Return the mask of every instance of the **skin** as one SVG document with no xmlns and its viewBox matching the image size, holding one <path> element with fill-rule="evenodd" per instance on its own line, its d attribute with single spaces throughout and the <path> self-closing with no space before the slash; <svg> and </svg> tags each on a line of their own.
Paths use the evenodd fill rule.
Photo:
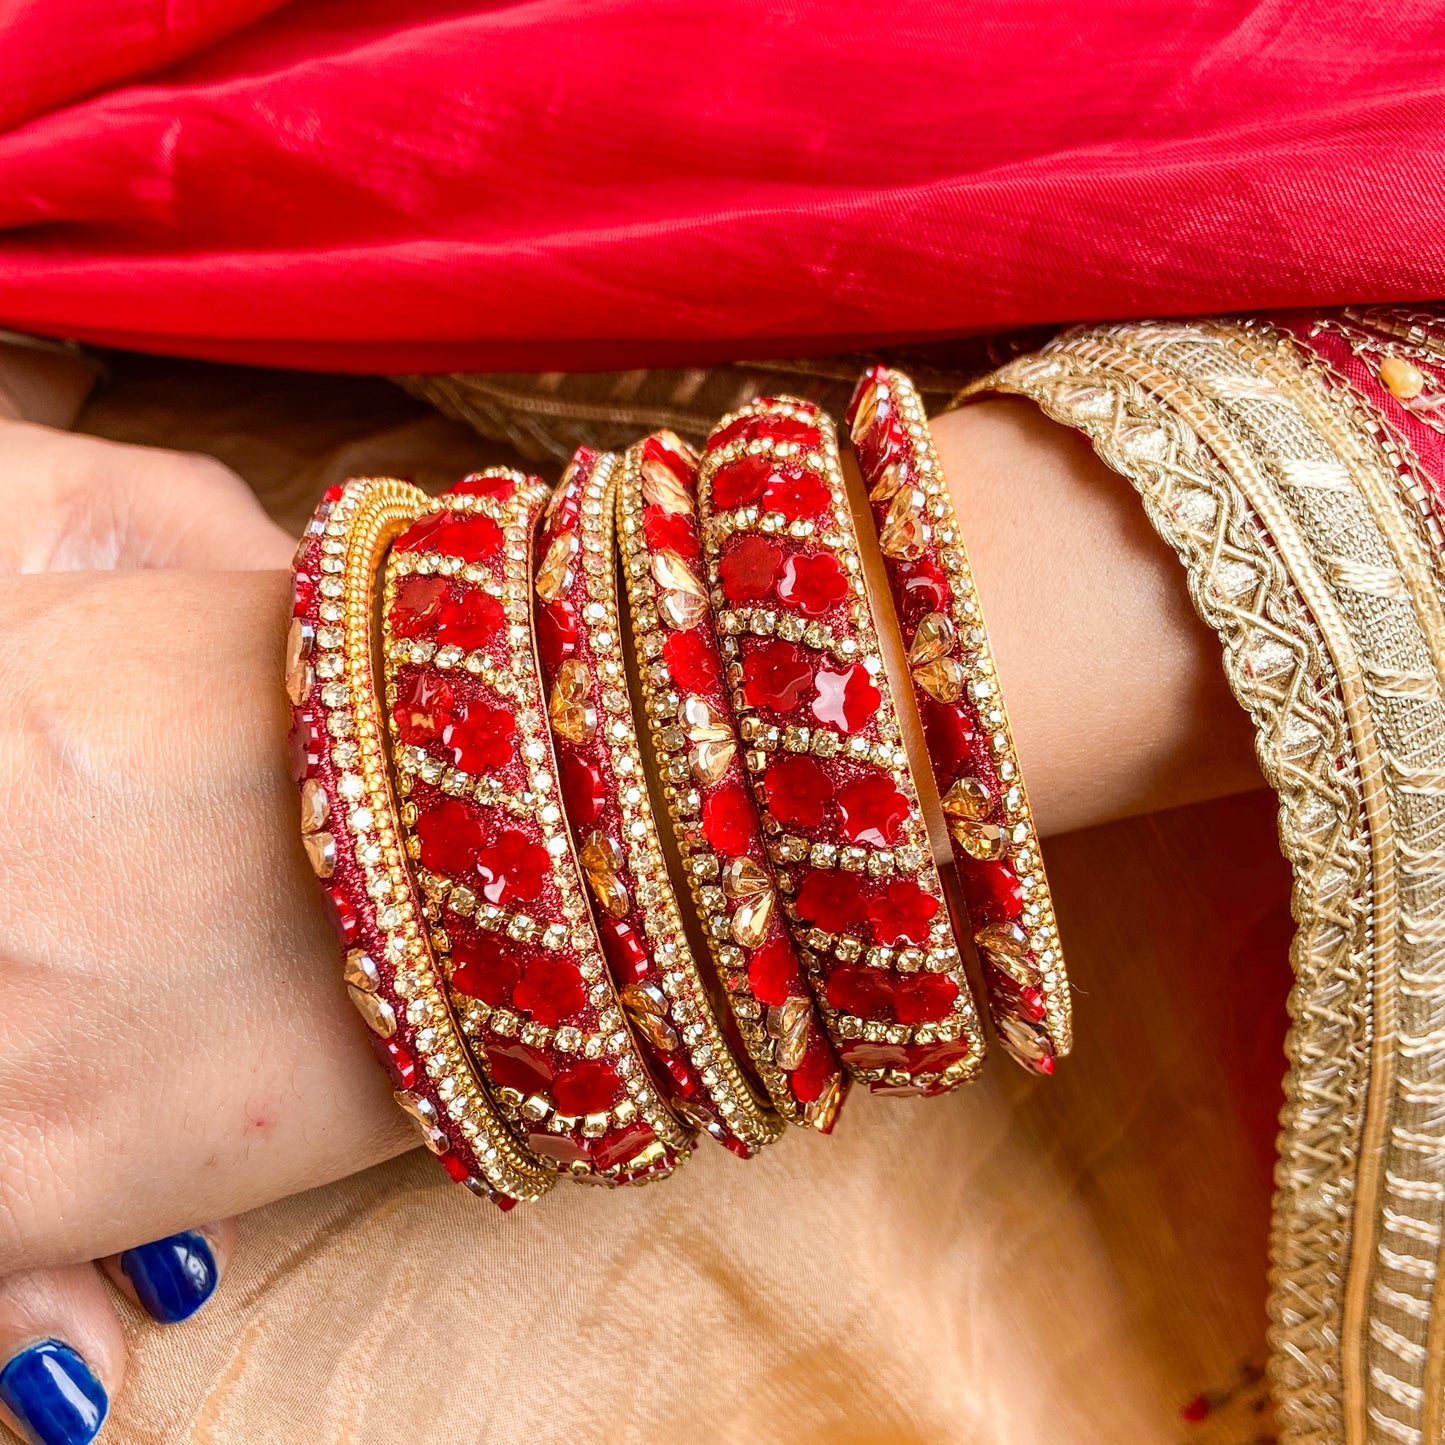
<svg viewBox="0 0 1445 1445">
<path fill-rule="evenodd" d="M 213 459 L 66 435 L 86 385 L 72 368 L 0 351 L 0 496 L 18 525 L 0 532 L 0 674 L 8 683 L 0 730 L 0 997 L 0 1339 L 0 1357 L 47 1333 L 70 1339 L 115 1391 L 124 1361 L 119 1327 L 89 1260 L 339 1178 L 415 1146 L 341 987 L 335 952 L 297 836 L 295 791 L 286 768 L 279 658 L 287 620 L 289 539 L 266 518 L 242 480 Z M 1149 530 L 1136 501 L 1081 441 L 1019 401 L 988 401 L 939 419 L 936 438 L 969 543 L 1037 817 L 1045 834 L 1260 786 L 1243 717 L 1225 690 L 1214 639 L 1189 611 L 1175 562 Z M 232 1225 L 208 1226 L 223 1256 L 231 1248 Z"/>
</svg>

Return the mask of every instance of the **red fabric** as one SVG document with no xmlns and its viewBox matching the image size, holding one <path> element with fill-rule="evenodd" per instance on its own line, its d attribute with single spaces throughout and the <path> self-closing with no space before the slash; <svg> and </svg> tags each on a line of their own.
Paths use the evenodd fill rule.
<svg viewBox="0 0 1445 1445">
<path fill-rule="evenodd" d="M 1076 318 L 1423 298 L 1442 290 L 1445 12 L 1425 0 L 1204 0 L 1192 5 L 1139 0 L 931 0 L 685 3 L 681 0 L 531 0 L 527 3 L 336 0 L 14 0 L 0 14 L 0 242 L 0 321 L 13 327 L 207 357 L 364 370 L 613 366 L 819 349 Z"/>
</svg>

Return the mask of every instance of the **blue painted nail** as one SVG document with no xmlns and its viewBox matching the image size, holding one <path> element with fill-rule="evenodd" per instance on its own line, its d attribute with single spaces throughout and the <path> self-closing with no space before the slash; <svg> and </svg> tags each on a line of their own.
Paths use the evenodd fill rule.
<svg viewBox="0 0 1445 1445">
<path fill-rule="evenodd" d="M 107 1392 L 79 1354 L 69 1346 L 55 1340 L 46 1340 L 17 1353 L 0 1371 L 0 1400 L 13 1414 L 31 1445 L 87 1445 L 95 1439 L 106 1417 L 108 1406 Z"/>
<path fill-rule="evenodd" d="M 119 1257 L 120 1268 L 131 1281 L 141 1304 L 152 1317 L 161 1323 L 174 1323 L 189 1318 L 208 1300 L 214 1291 L 218 1276 L 213 1253 L 205 1237 L 193 1231 L 186 1231 L 125 1251 Z"/>
</svg>

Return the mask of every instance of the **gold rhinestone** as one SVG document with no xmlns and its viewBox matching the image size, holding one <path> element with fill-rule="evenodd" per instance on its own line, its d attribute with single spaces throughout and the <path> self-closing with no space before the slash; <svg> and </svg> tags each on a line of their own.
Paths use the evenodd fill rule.
<svg viewBox="0 0 1445 1445">
<path fill-rule="evenodd" d="M 308 858 L 318 878 L 327 879 L 333 874 L 337 859 L 337 850 L 334 836 L 329 832 L 315 832 L 304 835 L 303 842 Z"/>
<path fill-rule="evenodd" d="M 891 501 L 885 522 L 879 533 L 879 544 L 885 554 L 900 560 L 915 560 L 922 555 L 927 546 L 929 534 L 927 526 L 916 505 L 915 488 L 903 488 L 898 491 Z"/>
<path fill-rule="evenodd" d="M 1053 1049 L 1046 1033 L 1025 1021 L 1010 1015 L 1002 1015 L 995 1019 L 995 1027 L 1007 1051 L 1030 1063 L 1041 1063 L 1052 1055 Z"/>
<path fill-rule="evenodd" d="M 559 600 L 567 589 L 570 564 L 579 547 L 579 538 L 576 530 L 569 530 L 554 539 L 537 571 L 535 585 L 537 595 L 545 602 L 554 602 Z"/>
<path fill-rule="evenodd" d="M 596 734 L 598 721 L 596 709 L 590 705 L 590 681 L 586 664 L 579 659 L 571 658 L 563 661 L 559 666 L 548 703 L 548 714 L 553 729 L 560 737 L 579 746 L 587 744 Z"/>
<path fill-rule="evenodd" d="M 688 756 L 689 766 L 696 781 L 706 786 L 714 785 L 724 776 L 736 755 L 736 746 L 731 738 L 717 740 L 704 740 L 697 743 L 690 749 Z"/>
<path fill-rule="evenodd" d="M 962 777 L 953 784 L 941 800 L 944 811 L 951 818 L 963 821 L 978 821 L 984 819 L 992 809 L 994 800 L 991 790 L 982 780 L 970 777 Z"/>
<path fill-rule="evenodd" d="M 843 1098 L 843 1082 L 840 1075 L 834 1074 L 828 1081 L 818 1098 L 805 1106 L 804 1119 L 809 1126 L 821 1132 L 826 1132 L 832 1128 Z"/>
<path fill-rule="evenodd" d="M 288 696 L 293 704 L 299 705 L 305 702 L 311 688 L 312 672 L 309 663 L 314 637 L 313 628 L 304 618 L 292 618 L 287 636 L 285 655 L 285 684 Z"/>
<path fill-rule="evenodd" d="M 579 849 L 579 860 L 594 895 L 603 908 L 615 918 L 625 917 L 631 908 L 629 896 L 617 873 L 624 861 L 620 848 L 615 842 L 598 831 L 593 831 Z"/>
<path fill-rule="evenodd" d="M 770 928 L 775 906 L 775 895 L 769 890 L 744 899 L 733 913 L 729 927 L 729 934 L 734 942 L 745 948 L 756 948 L 762 944 Z"/>
<path fill-rule="evenodd" d="M 1414 400 L 1425 388 L 1427 378 L 1422 370 L 1404 358 L 1390 355 L 1381 361 L 1378 369 L 1379 381 L 1398 399 L 1404 401 Z"/>
<path fill-rule="evenodd" d="M 742 857 L 730 860 L 723 876 L 723 886 L 726 896 L 733 899 L 746 899 L 771 890 L 771 878 L 767 871 L 753 859 Z"/>
<path fill-rule="evenodd" d="M 643 457 L 640 466 L 643 496 L 645 501 L 671 513 L 691 513 L 692 505 L 688 490 L 671 467 L 662 460 L 651 457 Z"/>
<path fill-rule="evenodd" d="M 880 474 L 870 493 L 870 500 L 877 501 L 889 500 L 896 494 L 905 480 L 906 472 L 905 464 L 900 460 L 895 460 L 887 465 Z"/>
<path fill-rule="evenodd" d="M 687 631 L 699 625 L 707 615 L 708 607 L 706 597 L 683 591 L 671 591 L 663 594 L 658 603 L 659 613 L 668 626 L 678 631 Z"/>
<path fill-rule="evenodd" d="M 1007 841 L 1002 829 L 996 825 L 965 820 L 950 820 L 950 830 L 954 838 L 972 858 L 985 861 L 1002 858 L 1007 850 Z"/>
<path fill-rule="evenodd" d="M 915 667 L 922 666 L 942 658 L 953 650 L 957 637 L 956 630 L 951 620 L 942 612 L 933 612 L 926 615 L 918 625 L 908 654 L 910 664 Z"/>
<path fill-rule="evenodd" d="M 811 1009 L 807 1000 L 798 996 L 791 996 L 780 1006 L 770 1007 L 767 1022 L 768 1033 L 775 1039 L 774 1054 L 778 1066 L 786 1071 L 794 1070 L 800 1065 L 806 1052 L 809 1037 Z"/>
<path fill-rule="evenodd" d="M 301 791 L 301 825 L 303 833 L 313 833 L 324 827 L 329 816 L 330 808 L 329 800 L 323 787 L 317 779 L 309 778 L 304 781 Z"/>
<path fill-rule="evenodd" d="M 366 992 L 374 992 L 379 986 L 379 973 L 373 960 L 362 949 L 350 949 L 346 956 L 344 968 L 344 980 L 351 988 Z"/>
<path fill-rule="evenodd" d="M 964 695 L 967 679 L 961 664 L 952 657 L 941 657 L 913 670 L 914 679 L 939 703 L 954 703 Z"/>
<path fill-rule="evenodd" d="M 732 740 L 733 734 L 726 715 L 706 699 L 698 696 L 687 696 L 679 706 L 678 719 L 689 740 L 695 742 Z"/>
<path fill-rule="evenodd" d="M 870 383 L 867 389 L 861 397 L 850 428 L 850 436 L 855 444 L 860 443 L 872 425 L 875 418 L 880 397 L 877 385 Z"/>
<path fill-rule="evenodd" d="M 1029 939 L 1024 930 L 1016 922 L 1005 922 L 986 926 L 975 935 L 975 944 L 988 952 L 1014 958 L 1025 957 L 1029 951 Z"/>
<path fill-rule="evenodd" d="M 653 984 L 635 983 L 621 990 L 620 997 L 635 1027 L 661 1052 L 670 1052 L 678 1046 L 678 1037 L 668 1018 L 668 1002 L 661 990 Z"/>
<path fill-rule="evenodd" d="M 373 1032 L 383 1038 L 390 1038 L 395 1032 L 398 1023 L 390 1002 L 373 992 L 349 985 L 347 990 L 351 1001 Z"/>
<path fill-rule="evenodd" d="M 651 568 L 654 579 L 662 589 L 686 592 L 699 597 L 706 597 L 706 592 L 701 582 L 685 562 L 669 553 L 660 552 L 652 555 Z"/>
<path fill-rule="evenodd" d="M 407 1091 L 394 1092 L 394 1099 L 414 1120 L 428 1148 L 435 1154 L 445 1153 L 449 1146 L 449 1140 L 439 1125 L 436 1107 L 429 1099 Z"/>
</svg>

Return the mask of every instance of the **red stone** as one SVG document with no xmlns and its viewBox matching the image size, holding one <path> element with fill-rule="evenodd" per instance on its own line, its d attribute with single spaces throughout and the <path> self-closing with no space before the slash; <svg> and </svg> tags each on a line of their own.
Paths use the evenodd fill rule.
<svg viewBox="0 0 1445 1445">
<path fill-rule="evenodd" d="M 427 747 L 436 741 L 453 718 L 454 698 L 450 683 L 444 677 L 428 672 L 410 672 L 404 674 L 398 686 L 395 716 L 398 734 L 403 743 L 410 746 Z"/>
<path fill-rule="evenodd" d="M 575 654 L 578 638 L 578 624 L 576 612 L 572 605 L 564 599 L 538 607 L 536 619 L 536 636 L 539 655 L 544 665 L 550 670 L 555 670 L 562 662 Z"/>
<path fill-rule="evenodd" d="M 1046 1015 L 1046 998 L 1042 989 L 1036 985 L 1022 985 L 989 960 L 985 959 L 983 969 L 994 1012 L 1008 1014 L 1034 1025 L 1042 1023 Z"/>
<path fill-rule="evenodd" d="M 298 569 L 293 573 L 292 584 L 293 616 L 300 616 L 309 612 L 315 603 L 318 583 L 316 577 L 307 572 Z"/>
<path fill-rule="evenodd" d="M 839 789 L 837 800 L 844 832 L 853 843 L 890 848 L 897 842 L 909 808 L 908 800 L 884 773 L 870 773 Z"/>
<path fill-rule="evenodd" d="M 790 945 L 784 937 L 777 937 L 760 946 L 748 959 L 747 974 L 754 998 L 766 1006 L 781 1006 L 791 996 L 794 983 L 799 979 L 799 965 Z"/>
<path fill-rule="evenodd" d="M 325 745 L 324 735 L 315 713 L 308 708 L 294 710 L 288 740 L 293 781 L 299 784 L 312 774 L 321 763 Z"/>
<path fill-rule="evenodd" d="M 657 461 L 668 467 L 680 481 L 687 485 L 691 483 L 693 468 L 689 460 L 657 435 L 651 435 L 642 444 L 642 459 Z"/>
<path fill-rule="evenodd" d="M 774 583 L 783 564 L 783 551 L 777 544 L 766 537 L 755 534 L 744 534 L 735 538 L 719 563 L 718 572 L 723 592 L 729 601 L 736 604 L 762 600 L 770 596 Z"/>
<path fill-rule="evenodd" d="M 911 879 L 899 879 L 890 883 L 870 900 L 867 906 L 867 915 L 878 943 L 884 945 L 909 944 L 920 947 L 928 943 L 929 923 L 938 911 L 940 901 Z"/>
<path fill-rule="evenodd" d="M 781 442 L 795 442 L 804 447 L 814 447 L 820 443 L 820 434 L 816 425 L 791 417 L 763 413 L 740 417 L 715 432 L 708 441 L 708 450 L 715 451 L 738 439 L 752 440 L 765 439 Z"/>
<path fill-rule="evenodd" d="M 1183 1406 L 1180 1413 L 1184 1423 L 1197 1424 L 1204 1422 L 1210 1415 L 1212 1406 L 1208 1395 L 1203 1392 L 1194 1397 Z"/>
<path fill-rule="evenodd" d="M 842 933 L 862 922 L 865 912 L 866 898 L 862 882 L 855 874 L 814 869 L 805 875 L 797 894 L 795 907 L 801 917 L 830 933 Z"/>
<path fill-rule="evenodd" d="M 779 599 L 807 616 L 817 617 L 825 615 L 849 596 L 849 584 L 835 556 L 829 552 L 811 554 L 798 554 L 787 558 L 776 588 Z"/>
<path fill-rule="evenodd" d="M 663 643 L 663 656 L 670 673 L 680 688 L 693 693 L 711 691 L 721 683 L 720 658 L 716 648 L 708 637 L 698 628 L 683 632 L 670 632 Z"/>
<path fill-rule="evenodd" d="M 472 1175 L 468 1164 L 462 1156 L 453 1151 L 448 1150 L 437 1157 L 439 1162 L 454 1182 L 464 1184 Z"/>
<path fill-rule="evenodd" d="M 553 1067 L 544 1054 L 532 1046 L 517 1042 L 488 1041 L 484 1047 L 492 1079 L 497 1086 L 514 1089 L 528 1095 L 545 1093 L 551 1086 L 554 1076 Z"/>
<path fill-rule="evenodd" d="M 440 742 L 450 754 L 454 765 L 470 773 L 480 773 L 504 767 L 512 760 L 514 753 L 515 718 L 513 711 L 505 707 L 494 707 L 482 698 L 455 704 L 451 720 L 441 731 Z"/>
<path fill-rule="evenodd" d="M 903 1046 L 877 1043 L 861 1040 L 849 1040 L 842 1044 L 839 1051 L 842 1058 L 851 1066 L 858 1069 L 901 1069 L 908 1066 L 908 1054 Z"/>
<path fill-rule="evenodd" d="M 500 524 L 491 518 L 477 513 L 447 513 L 430 535 L 428 549 L 462 557 L 470 561 L 485 561 L 495 556 L 502 549 L 503 533 Z"/>
<path fill-rule="evenodd" d="M 753 802 L 741 784 L 731 782 L 713 793 L 704 804 L 702 812 L 702 830 L 710 846 L 719 853 L 735 855 L 745 852 L 757 823 L 757 814 Z"/>
<path fill-rule="evenodd" d="M 855 663 L 839 673 L 825 667 L 820 668 L 814 680 L 818 693 L 811 706 L 812 713 L 819 722 L 835 727 L 845 733 L 857 732 L 868 724 L 881 705 L 881 695 L 874 685 L 866 668 L 860 663 Z"/>
<path fill-rule="evenodd" d="M 559 535 L 573 528 L 580 517 L 581 503 L 579 491 L 575 479 L 566 492 L 556 493 L 548 506 L 546 517 L 546 531 L 537 555 L 543 557 L 549 544 Z M 580 447 L 574 459 L 581 467 L 586 457 L 586 464 L 589 468 L 596 461 L 597 453 Z"/>
<path fill-rule="evenodd" d="M 936 612 L 947 612 L 949 600 L 949 591 L 946 576 L 938 564 L 926 557 L 910 564 L 901 564 L 897 570 L 900 615 L 910 634 L 924 616 Z"/>
<path fill-rule="evenodd" d="M 972 1050 L 966 1041 L 954 1041 L 939 1041 L 927 1044 L 910 1045 L 907 1050 L 907 1066 L 910 1072 L 918 1074 L 930 1074 L 939 1073 L 956 1063 L 966 1059 Z"/>
<path fill-rule="evenodd" d="M 513 993 L 513 1006 L 527 1012 L 533 1020 L 548 1027 L 556 1027 L 579 1013 L 587 1004 L 586 988 L 579 969 L 570 960 L 552 955 L 541 955 L 529 962 Z"/>
<path fill-rule="evenodd" d="M 958 871 L 960 884 L 970 922 L 975 928 L 1019 918 L 1024 910 L 1024 899 L 1017 876 L 1010 864 L 1002 860 L 967 860 L 961 862 Z"/>
<path fill-rule="evenodd" d="M 888 387 L 887 366 L 875 364 L 864 371 L 856 385 L 845 411 L 845 419 L 850 428 L 855 418 L 860 404 L 865 394 L 875 386 Z"/>
<path fill-rule="evenodd" d="M 543 1131 L 532 1131 L 527 1134 L 527 1143 L 533 1152 L 551 1159 L 564 1168 L 572 1164 L 588 1162 L 590 1156 L 582 1144 L 566 1136 Z"/>
<path fill-rule="evenodd" d="M 764 787 L 768 805 L 774 816 L 786 826 L 815 827 L 823 822 L 827 814 L 827 806 L 834 796 L 836 786 L 823 767 L 812 757 L 804 755 L 786 755 L 773 760 L 768 767 L 764 779 Z"/>
<path fill-rule="evenodd" d="M 559 756 L 559 779 L 568 818 L 574 829 L 589 828 L 599 817 L 606 802 L 608 794 L 598 765 L 584 754 L 569 749 Z"/>
<path fill-rule="evenodd" d="M 775 639 L 763 642 L 749 650 L 743 660 L 743 690 L 746 700 L 751 707 L 785 713 L 795 710 L 813 685 L 813 673 L 805 652 L 797 644 Z"/>
<path fill-rule="evenodd" d="M 418 1077 L 418 1066 L 412 1054 L 394 1038 L 382 1039 L 374 1035 L 370 1035 L 373 1049 L 386 1071 L 395 1090 L 402 1091 L 413 1089 Z"/>
<path fill-rule="evenodd" d="M 698 1093 L 698 1082 L 687 1061 L 680 1053 L 662 1051 L 644 1036 L 640 1041 L 645 1051 L 653 1061 L 654 1075 L 664 1081 L 664 1091 L 677 1098 L 691 1099 Z M 696 1109 L 698 1113 L 706 1112 L 701 1109 Z"/>
<path fill-rule="evenodd" d="M 488 1190 L 486 1196 L 501 1212 L 507 1213 L 516 1208 L 519 1202 L 517 1199 L 493 1190 Z"/>
<path fill-rule="evenodd" d="M 923 699 L 920 708 L 928 754 L 937 774 L 940 790 L 945 791 L 966 771 L 979 777 L 975 763 L 985 752 L 985 741 L 976 726 L 975 714 L 967 706 L 941 704 L 931 699 Z"/>
<path fill-rule="evenodd" d="M 711 502 L 715 510 L 728 510 L 754 505 L 762 496 L 765 485 L 773 475 L 774 469 L 771 458 L 761 455 L 746 455 L 716 470 L 713 476 Z"/>
<path fill-rule="evenodd" d="M 567 1115 L 582 1115 L 609 1110 L 621 1092 L 621 1081 L 614 1067 L 604 1060 L 581 1060 L 563 1071 L 553 1083 L 552 1096 L 558 1112 Z"/>
<path fill-rule="evenodd" d="M 695 520 L 685 513 L 669 512 L 658 506 L 648 506 L 644 512 L 644 534 L 648 547 L 653 550 L 670 552 L 687 559 L 697 559 L 702 553 Z"/>
<path fill-rule="evenodd" d="M 531 841 L 519 830 L 510 829 L 502 831 L 493 843 L 477 853 L 474 869 L 482 881 L 480 891 L 488 902 L 498 905 L 534 900 L 539 897 L 552 869 L 551 858 L 544 846 Z"/>
<path fill-rule="evenodd" d="M 790 472 L 772 474 L 763 489 L 762 502 L 764 510 L 781 513 L 791 522 L 816 516 L 829 506 L 832 494 L 825 480 L 817 473 L 810 470 Z"/>
<path fill-rule="evenodd" d="M 755 1157 L 757 1150 L 735 1134 L 721 1130 L 715 1134 L 710 1128 L 709 1133 L 738 1158 L 747 1159 Z"/>
<path fill-rule="evenodd" d="M 604 914 L 599 924 L 603 947 L 614 977 L 621 986 L 643 981 L 651 971 L 651 959 L 636 931 L 627 924 Z"/>
<path fill-rule="evenodd" d="M 450 494 L 491 498 L 503 502 L 513 496 L 516 490 L 515 480 L 509 476 L 486 475 L 474 473 L 466 476 L 448 489 Z"/>
<path fill-rule="evenodd" d="M 486 833 L 482 820 L 472 807 L 458 799 L 446 798 L 418 815 L 414 830 L 420 842 L 420 862 L 430 871 L 450 877 L 457 877 L 469 873 L 486 841 Z"/>
<path fill-rule="evenodd" d="M 735 440 L 752 437 L 758 418 L 750 415 L 737 418 L 716 430 L 708 439 L 707 450 L 712 451 L 720 450 Z"/>
<path fill-rule="evenodd" d="M 421 635 L 431 625 L 448 593 L 448 584 L 443 578 L 414 575 L 405 579 L 397 589 L 390 616 L 393 631 L 400 637 L 411 638 Z"/>
<path fill-rule="evenodd" d="M 356 911 L 343 890 L 337 884 L 323 884 L 321 889 L 323 908 L 333 931 L 343 947 L 351 946 L 359 935 L 360 925 Z"/>
<path fill-rule="evenodd" d="M 818 1099 L 829 1082 L 838 1072 L 836 1061 L 825 1040 L 815 1033 L 810 1042 L 801 1064 L 790 1076 L 790 1082 L 793 1093 L 802 1103 L 811 1103 Z"/>
<path fill-rule="evenodd" d="M 897 1021 L 902 1024 L 916 1024 L 942 1021 L 952 1013 L 959 991 L 957 983 L 946 975 L 927 973 L 914 976 L 897 982 L 894 989 L 894 1008 Z"/>
<path fill-rule="evenodd" d="M 454 940 L 451 957 L 451 984 L 454 990 L 469 997 L 477 998 L 493 1006 L 504 1006 L 510 1002 L 521 971 L 521 963 L 517 950 L 510 940 L 498 935 L 483 935 L 474 941 L 460 938 Z"/>
<path fill-rule="evenodd" d="M 871 968 L 860 966 L 844 966 L 836 969 L 827 979 L 825 991 L 829 1004 L 838 1011 L 867 1019 L 881 1019 L 885 1017 L 892 997 L 892 991 L 888 977 Z"/>
<path fill-rule="evenodd" d="M 438 608 L 434 636 L 439 645 L 455 646 L 467 651 L 490 646 L 505 625 L 505 611 L 499 599 L 475 588 L 453 586 Z"/>
<path fill-rule="evenodd" d="M 394 545 L 394 550 L 398 552 L 410 552 L 435 550 L 434 539 L 447 522 L 446 512 L 439 511 L 423 517 L 414 523 L 401 534 Z"/>
<path fill-rule="evenodd" d="M 871 480 L 876 480 L 886 466 L 904 456 L 907 450 L 907 439 L 901 420 L 890 403 L 879 406 L 874 421 L 858 448 L 865 472 Z"/>
<path fill-rule="evenodd" d="M 597 1168 L 607 1170 L 627 1163 L 652 1142 L 656 1136 L 650 1125 L 639 1119 L 631 1125 L 604 1138 L 593 1148 L 592 1159 Z"/>
</svg>

